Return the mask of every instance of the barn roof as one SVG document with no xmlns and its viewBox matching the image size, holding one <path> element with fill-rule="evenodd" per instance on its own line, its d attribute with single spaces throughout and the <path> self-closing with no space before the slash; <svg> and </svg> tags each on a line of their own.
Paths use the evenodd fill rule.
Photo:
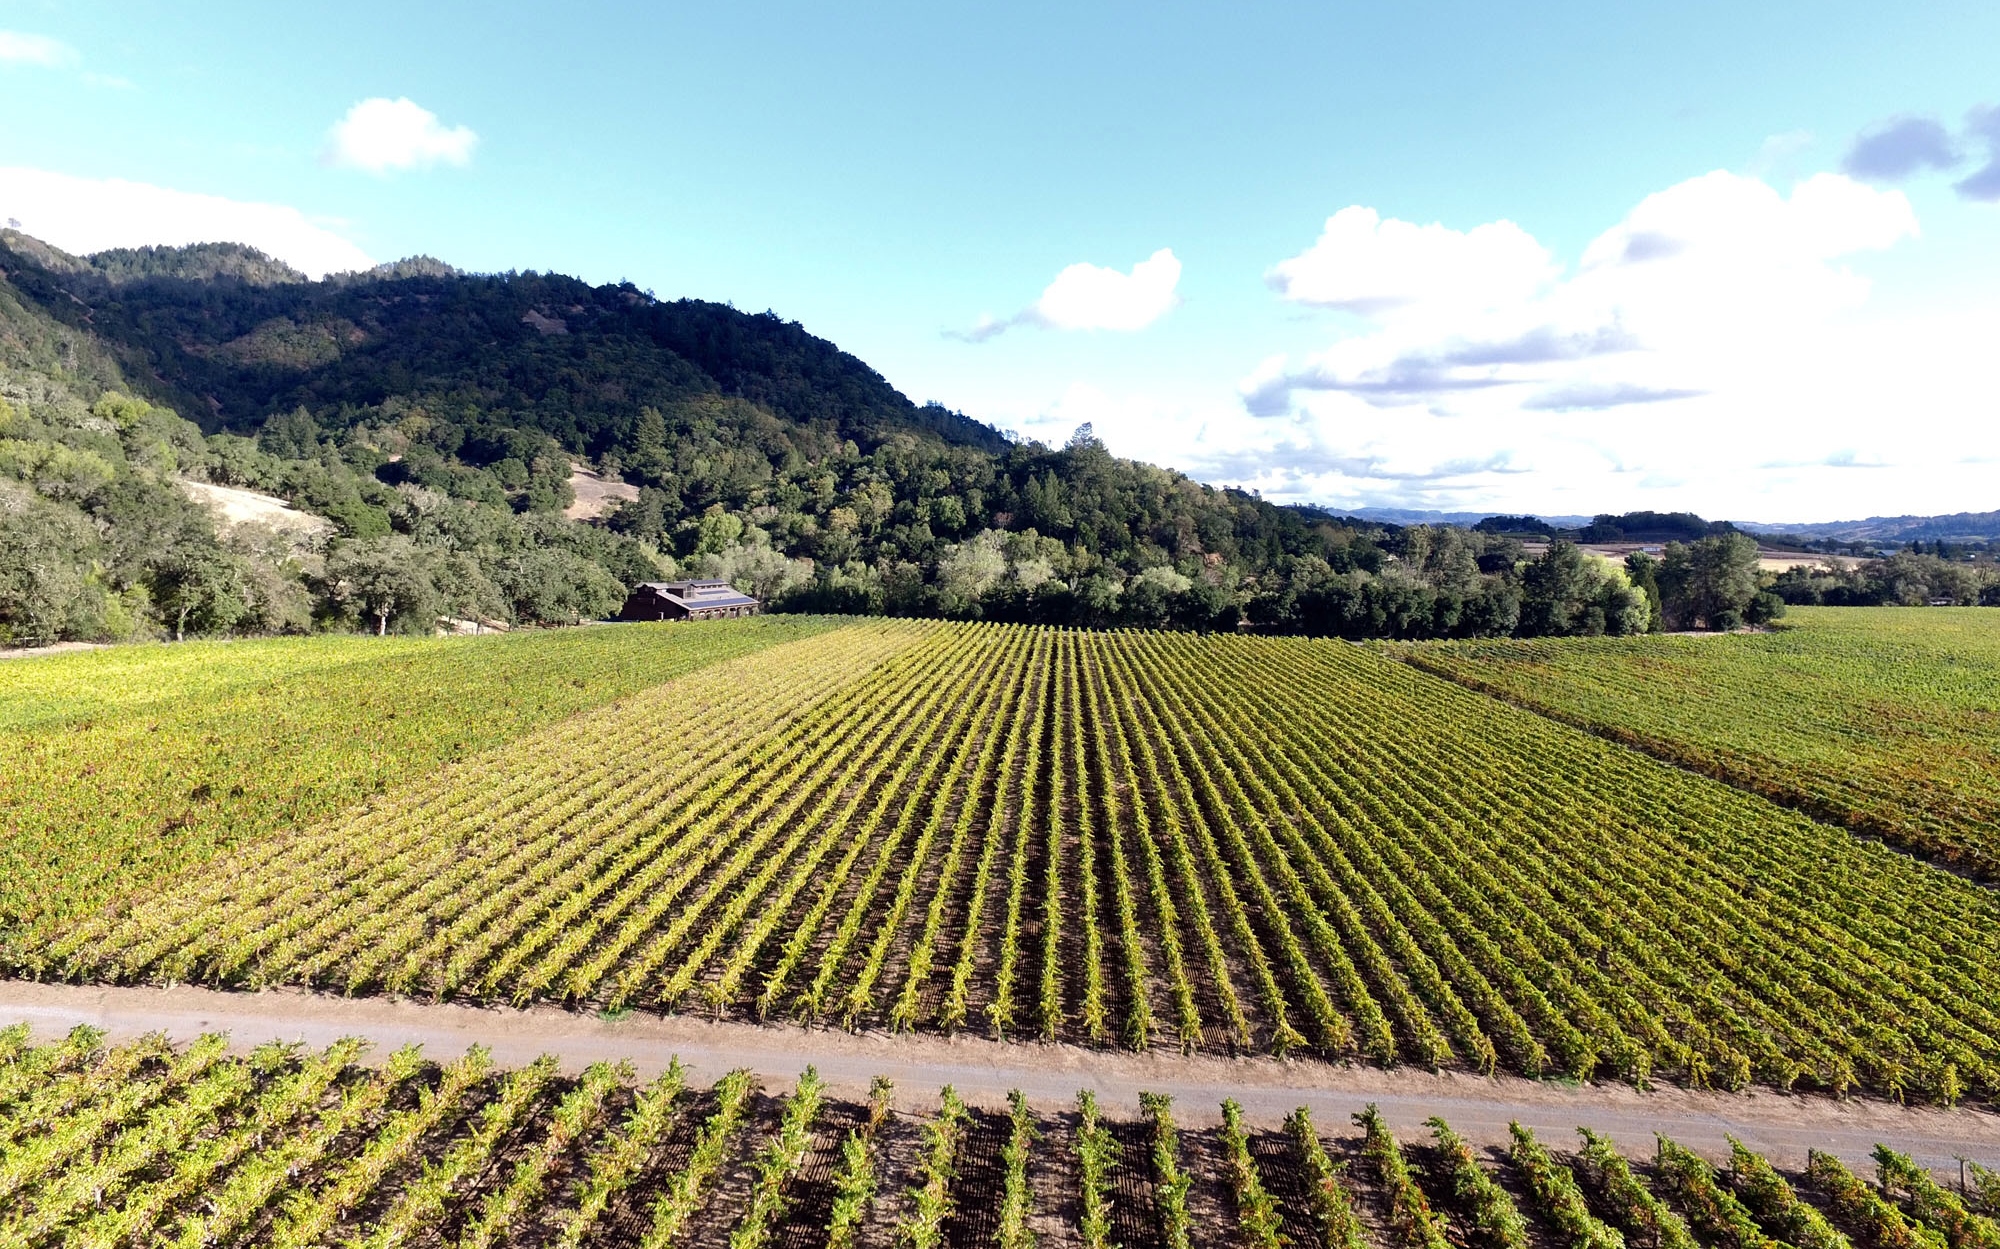
<svg viewBox="0 0 2000 1249">
<path fill-rule="evenodd" d="M 748 606 L 758 606 L 758 600 L 736 590 L 726 580 L 706 581 L 653 582 L 640 584 L 636 589 L 650 592 L 676 604 L 692 610 Z"/>
</svg>

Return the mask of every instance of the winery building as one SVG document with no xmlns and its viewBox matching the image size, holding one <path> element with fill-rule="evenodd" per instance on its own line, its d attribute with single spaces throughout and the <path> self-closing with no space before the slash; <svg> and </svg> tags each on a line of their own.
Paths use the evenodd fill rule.
<svg viewBox="0 0 2000 1249">
<path fill-rule="evenodd" d="M 739 592 L 725 580 L 689 580 L 663 583 L 641 583 L 634 588 L 619 614 L 619 619 L 629 621 L 698 620 L 758 615 L 760 605 L 757 599 Z"/>
</svg>

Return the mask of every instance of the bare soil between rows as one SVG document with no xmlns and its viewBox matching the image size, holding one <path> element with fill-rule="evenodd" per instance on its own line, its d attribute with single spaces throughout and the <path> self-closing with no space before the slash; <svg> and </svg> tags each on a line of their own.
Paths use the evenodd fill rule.
<svg viewBox="0 0 2000 1249">
<path fill-rule="evenodd" d="M 1178 1119 L 1190 1128 L 1214 1125 L 1222 1099 L 1234 1096 L 1254 1125 L 1271 1128 L 1302 1103 L 1328 1131 L 1372 1101 L 1400 1136 L 1419 1136 L 1424 1118 L 1439 1114 L 1476 1144 L 1505 1144 L 1511 1119 L 1557 1140 L 1583 1125 L 1608 1135 L 1634 1156 L 1652 1152 L 1656 1131 L 1710 1155 L 1726 1152 L 1730 1133 L 1783 1167 L 1803 1167 L 1808 1149 L 1825 1150 L 1861 1166 L 1879 1141 L 1943 1173 L 1961 1156 L 2000 1165 L 2000 1115 L 1974 1108 L 1905 1107 L 1890 1102 L 1755 1090 L 1733 1093 L 1558 1082 L 1272 1058 L 1118 1052 L 1058 1044 L 805 1028 L 637 1014 L 611 1019 L 549 1007 L 480 1007 L 377 997 L 347 998 L 288 989 L 243 993 L 192 987 L 127 987 L 0 981 L 0 1022 L 28 1021 L 40 1038 L 53 1038 L 78 1023 L 94 1024 L 119 1040 L 157 1031 L 180 1043 L 204 1032 L 226 1031 L 241 1051 L 275 1038 L 323 1046 L 344 1035 L 366 1038 L 379 1056 L 412 1042 L 444 1060 L 475 1044 L 489 1047 L 500 1066 L 520 1066 L 547 1052 L 573 1074 L 592 1062 L 626 1060 L 644 1080 L 677 1056 L 705 1083 L 741 1066 L 773 1082 L 789 1082 L 808 1063 L 816 1066 L 835 1095 L 862 1099 L 874 1074 L 893 1078 L 901 1111 L 926 1112 L 947 1083 L 975 1106 L 1003 1110 L 1008 1090 L 1019 1088 L 1037 1109 L 1056 1113 L 1073 1106 L 1077 1090 L 1091 1087 L 1117 1118 L 1135 1118 L 1141 1090 L 1173 1095 Z"/>
</svg>

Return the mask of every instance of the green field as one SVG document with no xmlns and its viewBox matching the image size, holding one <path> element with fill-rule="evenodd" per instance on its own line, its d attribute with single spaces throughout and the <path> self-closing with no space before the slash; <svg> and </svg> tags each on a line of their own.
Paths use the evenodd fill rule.
<svg viewBox="0 0 2000 1249">
<path fill-rule="evenodd" d="M 327 757 L 317 806 L 246 805 L 275 836 L 238 836 L 225 814 L 196 846 L 222 856 L 171 878 L 163 855 L 124 876 L 89 855 L 132 845 L 131 820 L 79 824 L 61 845 L 80 866 L 50 881 L 18 958 L 26 972 L 85 980 L 210 982 L 704 1013 L 1187 1050 L 1293 1052 L 1539 1075 L 1868 1091 L 1943 1101 L 2000 1095 L 2000 909 L 1991 891 L 1715 782 L 1344 643 L 875 620 L 784 635 L 774 622 L 738 630 L 585 631 L 520 679 L 562 691 L 562 666 L 605 646 L 660 647 L 650 688 L 638 668 L 594 709 L 546 706 L 484 752 L 446 750 L 432 731 L 382 786 L 334 782 L 373 749 Z M 265 688 L 259 706 L 291 707 L 287 688 L 328 688 L 326 675 L 305 672 Z M 199 733 L 199 709 L 182 708 L 175 734 Z M 418 655 L 488 656 L 473 643 Z"/>
<path fill-rule="evenodd" d="M 650 1082 L 602 1061 L 569 1078 L 549 1058 L 508 1072 L 479 1049 L 440 1066 L 405 1048 L 371 1068 L 353 1040 L 318 1051 L 273 1043 L 233 1058 L 219 1034 L 176 1048 L 155 1037 L 111 1048 L 89 1027 L 36 1047 L 20 1027 L 0 1031 L 0 1243 L 23 1246 L 453 1246 L 826 1246 L 881 1245 L 1032 1248 L 1039 1244 L 1440 1249 L 1471 1244 L 1488 1249 L 1755 1246 L 1977 1248 L 1994 1242 L 2000 1177 L 1974 1164 L 1964 1197 L 1887 1147 L 1875 1149 L 1877 1188 L 1823 1152 L 1801 1173 L 1785 1173 L 1737 1142 L 1725 1170 L 1669 1140 L 1618 1142 L 1579 1128 L 1580 1141 L 1540 1138 L 1516 1122 L 1504 1156 L 1477 1149 L 1435 1116 L 1422 1136 L 1397 1138 L 1371 1106 L 1329 1123 L 1300 1106 L 1277 1131 L 1248 1124 L 1234 1101 L 1223 1103 L 1221 1127 L 1193 1130 L 1178 1124 L 1172 1099 L 1143 1093 L 1137 1106 L 1104 1105 L 1080 1092 L 1073 1114 L 1038 1113 L 1015 1093 L 1006 1112 L 970 1107 L 948 1086 L 919 1113 L 898 1113 L 891 1085 L 878 1078 L 866 1103 L 835 1098 L 810 1067 L 791 1088 L 768 1093 L 744 1070 L 700 1088 L 677 1062 Z M 1620 1147 L 1652 1156 L 1635 1164 Z"/>
<path fill-rule="evenodd" d="M 2000 612 L 1974 608 L 1811 608 L 1795 610 L 1774 634 L 1429 644 L 1399 650 L 1413 664 L 1814 814 L 1986 878 L 2000 880 Z"/>
<path fill-rule="evenodd" d="M 64 922 L 196 868 L 220 850 L 342 811 L 372 795 L 586 709 L 594 708 L 714 662 L 822 630 L 826 622 L 791 616 L 726 623 L 719 629 L 678 632 L 667 626 L 625 626 L 438 640 L 338 637 L 116 648 L 0 663 L 0 820 L 0 959 L 22 958 Z"/>
</svg>

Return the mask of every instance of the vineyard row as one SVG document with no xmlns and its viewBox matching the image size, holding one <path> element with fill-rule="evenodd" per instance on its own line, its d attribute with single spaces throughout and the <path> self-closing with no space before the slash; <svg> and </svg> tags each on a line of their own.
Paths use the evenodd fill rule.
<svg viewBox="0 0 2000 1249">
<path fill-rule="evenodd" d="M 1807 609 L 1776 634 L 1723 638 L 1578 639 L 1430 644 L 1399 648 L 1404 658 L 1422 669 L 1582 728 L 1994 883 L 2000 876 L 2000 618 L 1983 610 Z"/>
<path fill-rule="evenodd" d="M 381 792 L 550 725 L 699 669 L 825 630 L 832 622 L 803 616 L 721 622 L 711 631 L 643 625 L 432 641 L 355 638 L 129 647 L 41 658 L 0 669 L 0 964 L 41 947 L 51 932 L 128 894 L 200 868 L 213 854 L 337 814 Z"/>
<path fill-rule="evenodd" d="M 813 1069 L 773 1097 L 741 1070 L 699 1089 L 677 1062 L 649 1083 L 602 1062 L 568 1078 L 548 1059 L 503 1072 L 479 1048 L 440 1068 L 408 1049 L 371 1068 L 353 1040 L 317 1052 L 276 1043 L 230 1058 L 219 1035 L 177 1049 L 154 1037 L 111 1048 L 89 1027 L 36 1047 L 19 1026 L 0 1031 L 0 1242 L 20 1246 L 493 1246 L 853 1246 L 857 1244 L 1178 1249 L 1210 1245 L 1384 1249 L 1626 1249 L 1626 1245 L 1684 1249 L 1990 1249 L 1999 1244 L 2000 1176 L 1973 1162 L 1958 1183 L 1941 1183 L 1908 1157 L 1878 1146 L 1872 1180 L 1824 1153 L 1790 1176 L 1736 1141 L 1723 1168 L 1661 1136 L 1633 1159 L 1588 1129 L 1573 1152 L 1515 1123 L 1507 1150 L 1478 1151 L 1436 1117 L 1427 1135 L 1398 1139 L 1371 1106 L 1341 1124 L 1318 1124 L 1302 1106 L 1276 1131 L 1251 1129 L 1234 1101 L 1222 1103 L 1220 1130 L 1177 1125 L 1172 1099 L 1148 1093 L 1130 1119 L 1083 1091 L 1071 1113 L 1037 1114 L 1015 1093 L 1006 1112 L 971 1108 L 947 1086 L 932 1109 L 898 1115 L 889 1081 L 878 1078 L 865 1104 L 832 1097 Z"/>
<path fill-rule="evenodd" d="M 1342 643 L 876 621 L 704 670 L 391 792 L 358 814 L 243 849 L 212 869 L 76 925 L 40 953 L 33 972 L 87 979 L 180 980 L 659 1010 L 1182 1049 L 1289 1052 L 1569 1078 L 1814 1088 L 1951 1102 L 2000 1094 L 2000 915 L 1990 892 L 1755 799 Z"/>
</svg>

